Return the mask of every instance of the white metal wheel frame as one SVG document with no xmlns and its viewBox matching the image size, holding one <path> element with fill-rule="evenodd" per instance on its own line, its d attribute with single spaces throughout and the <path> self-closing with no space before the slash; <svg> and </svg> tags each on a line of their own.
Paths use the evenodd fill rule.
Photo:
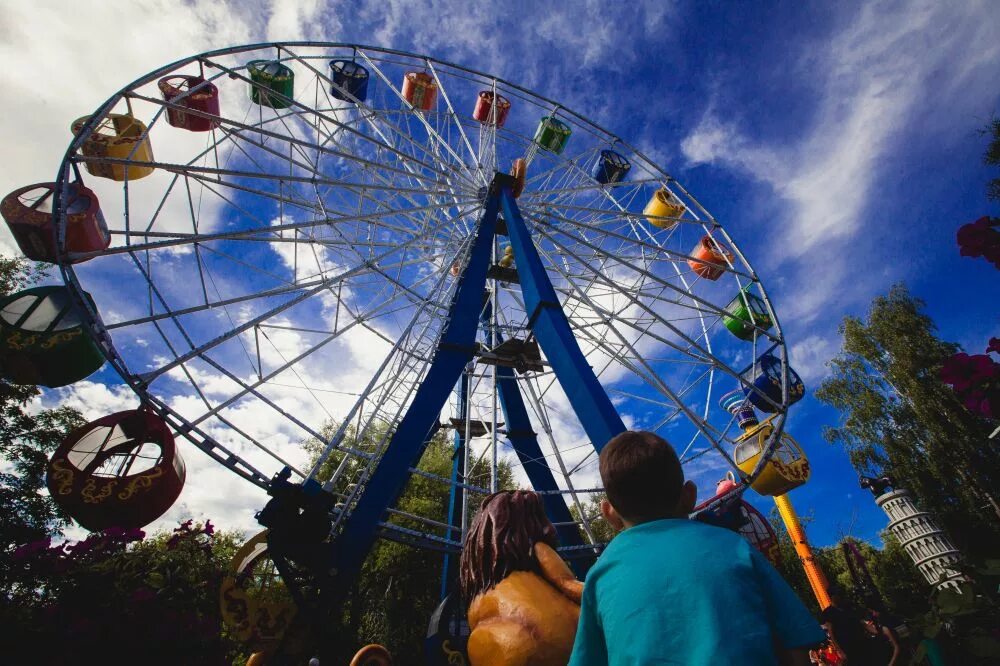
<svg viewBox="0 0 1000 666">
<path fill-rule="evenodd" d="M 61 254 L 61 269 L 111 363 L 133 389 L 203 452 L 260 486 L 285 464 L 302 478 L 312 473 L 286 444 L 316 438 L 342 469 L 352 455 L 370 466 L 383 451 L 363 446 L 357 438 L 397 422 L 424 374 L 456 285 L 451 266 L 462 265 L 481 209 L 480 189 L 517 157 L 530 160 L 526 188 L 518 203 L 577 338 L 609 394 L 634 427 L 655 431 L 673 444 L 690 472 L 720 476 L 732 467 L 730 452 L 740 430 L 712 398 L 739 385 L 739 371 L 768 349 L 788 368 L 780 326 L 758 277 L 725 230 L 679 183 L 637 150 L 582 116 L 509 82 L 429 57 L 357 45 L 301 42 L 237 47 L 189 57 L 144 76 L 112 96 L 71 143 L 59 173 L 56 208 L 61 246 L 65 233 L 65 213 L 58 204 L 72 179 L 81 178 L 98 194 L 113 237 L 109 249 L 84 256 Z M 552 472 L 577 503 L 596 488 L 596 460 L 550 371 L 518 375 Z M 107 157 L 83 157 L 81 148 L 106 114 L 132 112 L 148 126 L 155 172 L 140 180 L 117 182 L 87 175 L 86 163 L 122 163 Z M 201 75 L 220 90 L 221 116 L 217 129 L 199 134 L 170 126 L 155 82 L 171 74 Z M 489 459 L 494 475 L 500 456 L 518 463 L 503 441 L 492 366 L 469 367 L 472 389 L 468 418 L 490 423 L 489 434 L 466 449 Z M 281 110 L 253 104 L 246 63 L 254 59 L 279 60 L 295 72 L 294 95 Z M 734 339 L 721 324 L 725 307 L 744 286 L 763 299 L 776 326 L 746 342 Z M 528 338 L 526 316 L 517 284 L 492 281 L 493 329 L 505 338 Z M 366 100 L 331 96 L 330 59 L 352 59 L 371 73 Z M 686 261 L 704 234 L 733 253 L 719 281 L 697 277 Z M 654 228 L 641 213 L 655 190 L 666 187 L 687 209 L 672 229 Z M 437 85 L 437 100 L 428 112 L 417 111 L 401 96 L 403 74 L 426 71 Z M 507 122 L 501 129 L 471 119 L 478 91 L 499 93 L 513 103 Z M 557 117 L 574 131 L 561 156 L 540 148 L 532 141 L 537 124 L 546 115 Z M 591 175 L 602 150 L 615 150 L 633 167 L 622 183 L 601 186 Z M 393 536 L 453 548 L 436 520 L 410 516 L 422 529 L 386 526 Z M 784 406 L 778 404 L 777 433 L 784 422 Z M 498 237 L 493 258 L 503 257 L 502 237 Z"/>
</svg>

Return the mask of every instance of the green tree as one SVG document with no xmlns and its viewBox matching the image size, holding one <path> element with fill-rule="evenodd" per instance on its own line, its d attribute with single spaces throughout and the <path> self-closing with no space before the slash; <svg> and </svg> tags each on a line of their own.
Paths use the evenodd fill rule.
<svg viewBox="0 0 1000 666">
<path fill-rule="evenodd" d="M 842 545 L 845 539 L 851 539 L 862 555 L 878 592 L 890 612 L 897 616 L 910 620 L 920 617 L 929 610 L 930 588 L 909 557 L 892 534 L 887 531 L 882 534 L 883 548 L 878 550 L 873 544 L 848 537 L 831 546 L 814 549 L 814 555 L 830 586 L 835 586 L 843 592 L 846 599 L 858 609 L 864 608 L 866 601 L 864 591 L 856 587 L 843 552 Z M 775 567 L 812 612 L 818 616 L 819 608 L 798 556 L 776 510 L 768 517 L 778 537 L 780 558 Z M 805 525 L 812 521 L 812 517 L 799 518 Z"/>
<path fill-rule="evenodd" d="M 588 499 L 581 502 L 581 508 L 590 521 L 590 528 L 597 543 L 608 543 L 615 537 L 615 532 L 609 523 L 603 518 L 600 508 L 602 500 L 606 498 L 606 494 L 602 492 L 590 495 Z M 575 504 L 570 504 L 570 510 L 572 517 L 575 521 L 581 521 L 581 513 Z M 581 536 L 586 544 L 588 540 L 581 527 Z M 570 501 L 571 497 L 567 495 L 566 500 Z"/>
<path fill-rule="evenodd" d="M 886 603 L 888 610 L 897 616 L 912 619 L 927 612 L 930 608 L 930 598 L 931 590 L 926 581 L 893 533 L 886 531 L 881 534 L 884 545 L 882 549 L 878 550 L 866 543 L 859 547 L 866 559 L 875 584 Z"/>
<path fill-rule="evenodd" d="M 70 408 L 34 409 L 28 406 L 41 394 L 36 386 L 13 384 L 0 379 L 0 488 L 0 504 L 4 509 L 0 514 L 0 592 L 7 601 L 19 593 L 20 582 L 18 567 L 11 561 L 12 554 L 18 546 L 60 533 L 67 517 L 46 493 L 42 493 L 48 456 L 71 430 L 85 422 L 79 412 Z M 31 286 L 44 276 L 39 267 L 24 260 L 0 257 L 0 297 Z"/>
<path fill-rule="evenodd" d="M 995 494 L 1000 485 L 1000 452 L 988 444 L 989 424 L 963 407 L 952 390 L 938 379 L 942 362 L 959 350 L 956 345 L 938 339 L 932 320 L 923 312 L 923 302 L 910 295 L 903 285 L 894 285 L 886 296 L 875 298 L 866 321 L 847 316 L 839 329 L 843 337 L 842 352 L 830 362 L 832 373 L 815 394 L 819 400 L 841 411 L 841 423 L 824 431 L 827 440 L 843 447 L 860 474 L 890 474 L 899 486 L 912 490 L 923 508 L 938 515 L 961 549 L 978 560 L 995 554 L 1000 546 L 1000 509 Z"/>
<path fill-rule="evenodd" d="M 345 642 L 354 649 L 369 642 L 378 642 L 389 648 L 399 664 L 423 664 L 422 644 L 429 620 L 439 601 L 443 554 L 381 539 L 375 544 L 349 594 L 346 604 L 342 630 L 353 639 Z M 389 514 L 389 522 L 420 532 L 434 531 L 426 524 L 403 515 L 407 512 L 447 524 L 449 486 L 440 480 L 451 476 L 453 447 L 450 435 L 442 431 L 431 439 L 416 469 L 439 478 L 431 478 L 417 474 L 412 475 L 395 507 L 400 513 Z M 342 473 L 333 488 L 334 493 L 346 493 L 361 474 L 363 462 L 360 456 L 347 456 Z M 371 429 L 359 437 L 351 430 L 343 440 L 356 450 L 373 453 L 387 431 Z M 468 483 L 480 487 L 489 487 L 490 470 L 485 460 L 473 461 Z M 502 489 L 516 488 L 510 464 L 502 461 L 498 466 L 498 487 Z M 325 463 L 318 475 L 320 480 L 328 480 L 344 458 L 336 456 Z M 304 444 L 315 462 L 323 448 L 323 443 L 311 439 Z M 469 493 L 470 513 L 474 511 L 484 496 L 480 493 Z M 334 424 L 328 424 L 322 432 L 328 439 L 336 429 Z M 344 663 L 350 660 L 350 653 L 344 652 Z"/>
</svg>

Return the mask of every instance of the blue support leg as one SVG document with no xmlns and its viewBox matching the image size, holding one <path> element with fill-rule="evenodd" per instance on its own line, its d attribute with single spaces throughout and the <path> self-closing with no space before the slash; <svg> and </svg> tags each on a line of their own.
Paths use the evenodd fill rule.
<svg viewBox="0 0 1000 666">
<path fill-rule="evenodd" d="M 546 356 L 583 427 L 598 453 L 610 439 L 625 430 L 624 424 L 580 349 L 516 204 L 509 187 L 501 187 L 500 200 L 512 247 L 531 328 Z"/>
<path fill-rule="evenodd" d="M 426 445 L 428 435 L 437 422 L 448 397 L 466 366 L 473 358 L 485 283 L 496 227 L 499 199 L 492 191 L 478 225 L 477 236 L 473 243 L 468 264 L 462 276 L 449 310 L 449 317 L 429 369 L 370 478 L 365 483 L 365 489 L 346 520 L 343 531 L 337 538 L 333 566 L 340 581 L 351 581 L 355 579 L 376 538 L 378 525 L 386 509 L 395 504 L 409 477 L 409 468 L 417 465 Z"/>
<path fill-rule="evenodd" d="M 457 428 L 454 437 L 454 443 L 451 478 L 452 484 L 449 495 L 448 513 L 447 524 L 452 527 L 446 530 L 445 538 L 462 540 L 461 528 L 455 528 L 456 523 L 461 520 L 464 495 L 464 488 L 458 484 L 466 482 L 463 466 L 465 441 L 465 433 L 461 428 Z M 441 590 L 440 597 L 442 601 L 453 591 L 452 586 L 458 579 L 458 569 L 459 557 L 451 553 L 445 552 L 442 570 Z M 469 379 L 468 373 L 462 373 L 459 390 L 459 413 L 463 421 L 467 420 Z"/>
<path fill-rule="evenodd" d="M 537 435 L 532 429 L 528 413 L 513 368 L 496 365 L 498 394 L 507 429 L 507 437 L 531 483 L 532 488 L 537 491 L 555 491 L 559 488 L 537 441 Z M 573 517 L 562 494 L 547 494 L 542 496 L 547 515 L 553 523 L 572 523 Z M 573 524 L 565 524 L 557 528 L 560 544 L 570 546 L 584 545 L 579 529 Z M 493 347 L 503 342 L 503 336 L 491 326 L 492 308 L 488 305 L 482 316 L 488 344 Z"/>
<path fill-rule="evenodd" d="M 532 429 L 513 369 L 505 367 L 498 367 L 498 393 L 507 428 L 507 436 L 519 459 L 535 491 L 554 491 L 559 489 L 538 443 L 536 434 Z M 584 543 L 570 511 L 562 494 L 547 494 L 542 496 L 544 506 L 549 519 L 554 523 L 563 523 L 557 529 L 561 545 L 578 546 Z"/>
</svg>

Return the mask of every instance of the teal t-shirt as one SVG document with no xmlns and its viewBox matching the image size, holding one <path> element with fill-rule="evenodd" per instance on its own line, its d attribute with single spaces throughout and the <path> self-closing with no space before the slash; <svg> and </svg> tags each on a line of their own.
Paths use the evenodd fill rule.
<svg viewBox="0 0 1000 666">
<path fill-rule="evenodd" d="M 730 664 L 775 665 L 775 643 L 788 648 L 811 647 L 827 639 L 823 630 L 771 564 L 739 534 L 687 519 L 667 519 L 644 523 L 628 529 L 614 538 L 586 577 L 580 618 L 570 666 L 678 664 L 689 666 Z"/>
</svg>

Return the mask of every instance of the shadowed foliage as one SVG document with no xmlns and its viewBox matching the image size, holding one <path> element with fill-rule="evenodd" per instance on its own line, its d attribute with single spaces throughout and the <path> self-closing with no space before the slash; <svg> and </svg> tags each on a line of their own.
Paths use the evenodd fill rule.
<svg viewBox="0 0 1000 666">
<path fill-rule="evenodd" d="M 923 312 L 923 303 L 909 294 L 905 287 L 896 284 L 887 295 L 874 299 L 866 320 L 847 316 L 839 329 L 843 337 L 843 351 L 831 361 L 831 375 L 816 392 L 816 398 L 840 411 L 841 422 L 824 430 L 825 439 L 844 448 L 857 471 L 868 476 L 892 475 L 898 486 L 914 493 L 921 507 L 938 515 L 957 545 L 976 561 L 995 555 L 1000 547 L 1000 511 L 995 494 L 1000 486 L 1000 451 L 989 444 L 990 422 L 966 409 L 952 390 L 939 379 L 941 366 L 959 347 L 936 337 L 933 321 Z"/>
<path fill-rule="evenodd" d="M 423 664 L 422 644 L 429 620 L 439 601 L 443 560 L 441 552 L 380 540 L 375 545 L 365 562 L 361 574 L 352 586 L 346 602 L 341 630 L 345 636 L 343 655 L 338 655 L 345 664 L 359 646 L 374 642 L 389 647 L 397 664 Z M 412 474 L 395 508 L 447 524 L 449 487 L 438 479 Z M 449 478 L 452 470 L 454 447 L 450 433 L 441 431 L 430 440 L 417 468 L 438 477 Z M 358 438 L 353 431 L 346 433 L 344 440 L 357 450 L 373 452 L 386 432 L 370 430 Z M 360 474 L 358 457 L 348 457 L 345 470 L 332 490 L 342 494 Z M 489 487 L 489 468 L 486 460 L 473 458 L 468 483 L 480 487 Z M 498 488 L 515 489 L 513 471 L 508 463 L 501 461 L 498 467 Z M 426 531 L 429 527 L 421 522 L 396 514 L 389 521 L 413 530 Z M 336 457 L 327 462 L 318 475 L 320 479 L 329 479 L 341 458 Z M 320 441 L 310 440 L 304 444 L 314 460 L 324 448 Z M 485 494 L 470 492 L 468 504 L 471 513 L 478 507 Z M 329 423 L 322 432 L 325 438 L 331 437 L 337 427 Z"/>
</svg>

